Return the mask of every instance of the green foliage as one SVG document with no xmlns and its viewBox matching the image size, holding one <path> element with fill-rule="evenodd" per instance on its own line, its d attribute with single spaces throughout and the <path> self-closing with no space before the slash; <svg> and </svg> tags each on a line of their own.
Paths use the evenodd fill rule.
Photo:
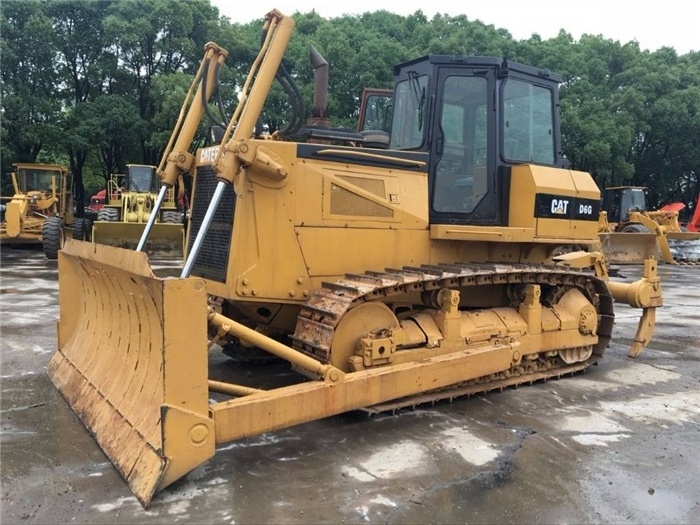
<svg viewBox="0 0 700 525">
<path fill-rule="evenodd" d="M 43 160 L 69 163 L 77 182 L 85 182 L 88 195 L 95 192 L 111 172 L 123 170 L 127 162 L 158 164 L 207 41 L 215 41 L 230 52 L 220 76 L 220 93 L 227 119 L 236 106 L 237 96 L 260 46 L 262 19 L 246 24 L 233 24 L 206 0 L 2 0 L 0 24 L 2 119 L 0 131 L 3 172 L 10 162 Z M 680 56 L 670 47 L 653 52 L 641 51 L 636 43 L 623 43 L 588 34 L 577 41 L 564 31 L 547 41 L 535 34 L 528 40 L 516 41 L 508 31 L 460 16 L 437 15 L 429 19 L 420 11 L 406 17 L 383 11 L 325 19 L 314 12 L 294 13 L 296 27 L 283 62 L 296 82 L 306 102 L 304 120 L 312 114 L 314 73 L 309 63 L 309 49 L 312 44 L 329 63 L 328 115 L 334 127 L 354 128 L 363 87 L 385 88 L 393 85 L 393 65 L 428 54 L 501 56 L 538 67 L 550 69 L 562 75 L 561 98 L 563 149 L 573 168 L 591 172 L 601 187 L 631 183 L 649 186 L 652 207 L 677 199 L 693 206 L 700 190 L 700 53 L 693 52 Z M 286 93 L 276 84 L 269 94 L 261 117 L 273 129 L 283 128 L 292 117 Z M 204 118 L 195 143 L 201 144 L 209 126 Z"/>
<path fill-rule="evenodd" d="M 55 42 L 51 21 L 42 8 L 43 4 L 36 0 L 21 1 L 3 1 L 2 8 L 0 51 L 2 56 L 1 84 L 2 104 L 2 151 L 3 173 L 7 171 L 10 162 L 34 162 L 41 150 L 60 137 L 60 129 L 55 125 L 60 115 L 61 100 L 53 94 L 60 81 L 54 63 L 52 48 Z"/>
</svg>

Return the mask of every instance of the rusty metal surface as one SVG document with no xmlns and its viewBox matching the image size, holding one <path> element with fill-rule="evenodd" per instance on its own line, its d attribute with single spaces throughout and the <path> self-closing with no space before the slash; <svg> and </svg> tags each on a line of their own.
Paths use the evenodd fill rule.
<svg viewBox="0 0 700 525">
<path fill-rule="evenodd" d="M 48 366 L 48 374 L 56 387 L 96 440 L 144 506 L 148 506 L 155 491 L 180 476 L 182 462 L 190 465 L 185 472 L 214 454 L 214 437 L 208 415 L 206 360 L 206 302 L 203 283 L 197 280 L 186 281 L 154 278 L 144 254 L 86 242 L 69 241 L 59 255 L 59 301 L 58 348 Z M 202 425 L 197 451 L 188 450 L 190 426 Z M 179 419 L 176 410 L 185 408 L 197 420 L 192 423 Z"/>
<path fill-rule="evenodd" d="M 391 303 L 392 298 L 415 292 L 423 292 L 445 288 L 461 289 L 466 293 L 478 293 L 478 287 L 499 284 L 535 283 L 557 287 L 568 286 L 579 288 L 598 309 L 599 323 L 597 334 L 600 338 L 593 354 L 600 356 L 609 343 L 614 317 L 612 300 L 604 283 L 590 272 L 576 270 L 564 267 L 519 264 L 515 265 L 497 264 L 455 264 L 451 265 L 437 265 L 393 270 L 389 269 L 382 273 L 370 272 L 360 275 L 348 275 L 342 280 L 332 283 L 324 283 L 323 288 L 317 290 L 303 306 L 299 315 L 295 332 L 292 338 L 296 347 L 325 362 L 331 362 L 331 347 L 337 322 L 352 308 L 363 301 L 379 300 Z M 592 357 L 590 364 L 596 361 Z"/>
</svg>

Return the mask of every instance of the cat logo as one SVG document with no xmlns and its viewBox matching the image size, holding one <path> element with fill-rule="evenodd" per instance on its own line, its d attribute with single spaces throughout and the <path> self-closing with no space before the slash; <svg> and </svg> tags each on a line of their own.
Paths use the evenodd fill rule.
<svg viewBox="0 0 700 525">
<path fill-rule="evenodd" d="M 202 149 L 200 153 L 200 163 L 204 164 L 207 163 L 212 163 L 215 159 L 218 152 L 219 146 L 215 146 Z"/>
<path fill-rule="evenodd" d="M 559 215 L 563 215 L 567 214 L 568 204 L 569 206 L 569 200 L 558 199 L 554 198 L 556 199 L 552 199 L 551 206 L 551 213 Z"/>
</svg>

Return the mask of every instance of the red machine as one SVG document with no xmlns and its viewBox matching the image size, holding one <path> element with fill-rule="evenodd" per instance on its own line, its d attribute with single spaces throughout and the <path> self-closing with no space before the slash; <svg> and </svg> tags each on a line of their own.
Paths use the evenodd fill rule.
<svg viewBox="0 0 700 525">
<path fill-rule="evenodd" d="M 103 189 L 91 197 L 88 207 L 91 210 L 98 212 L 103 208 L 106 200 L 106 190 Z"/>
<path fill-rule="evenodd" d="M 694 232 L 700 232 L 700 195 L 699 193 L 698 198 L 693 211 L 693 215 L 690 221 L 684 226 L 687 231 Z M 674 203 L 670 203 L 662 207 L 659 211 L 679 212 L 687 206 L 683 203 L 675 202 Z"/>
</svg>

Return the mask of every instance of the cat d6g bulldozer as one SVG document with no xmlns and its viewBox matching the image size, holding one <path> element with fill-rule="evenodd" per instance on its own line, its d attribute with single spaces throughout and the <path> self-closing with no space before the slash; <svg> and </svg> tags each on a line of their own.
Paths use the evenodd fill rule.
<svg viewBox="0 0 700 525">
<path fill-rule="evenodd" d="M 261 50 L 242 89 L 238 105 L 217 145 L 188 152 L 227 52 L 214 44 L 208 45 L 159 170 L 162 197 L 184 171 L 193 176 L 193 192 L 186 258 L 179 277 L 156 276 L 144 252 L 69 241 L 59 257 L 59 298 L 58 348 L 48 368 L 51 379 L 115 465 L 143 506 L 148 506 L 154 494 L 212 457 L 218 444 L 357 409 L 379 411 L 572 374 L 598 362 L 612 337 L 615 301 L 642 309 L 641 320 L 630 353 L 636 355 L 649 343 L 662 294 L 654 259 L 646 262 L 643 277 L 634 282 L 612 282 L 601 253 L 579 251 L 556 255 L 564 245 L 596 243 L 600 192 L 589 174 L 562 168 L 558 105 L 558 75 L 502 59 L 464 56 L 427 56 L 396 66 L 392 121 L 388 149 L 359 148 L 356 131 L 309 129 L 307 139 L 287 141 L 283 130 L 259 138 L 256 131 L 263 104 L 276 77 L 293 97 L 300 94 L 281 62 L 294 20 L 272 10 L 265 19 Z M 240 341 L 241 352 L 251 346 L 290 363 L 299 380 L 278 388 L 265 388 L 256 373 L 246 384 L 209 379 L 208 355 L 229 341 Z M 289 107 L 302 109 L 299 98 Z"/>
</svg>

